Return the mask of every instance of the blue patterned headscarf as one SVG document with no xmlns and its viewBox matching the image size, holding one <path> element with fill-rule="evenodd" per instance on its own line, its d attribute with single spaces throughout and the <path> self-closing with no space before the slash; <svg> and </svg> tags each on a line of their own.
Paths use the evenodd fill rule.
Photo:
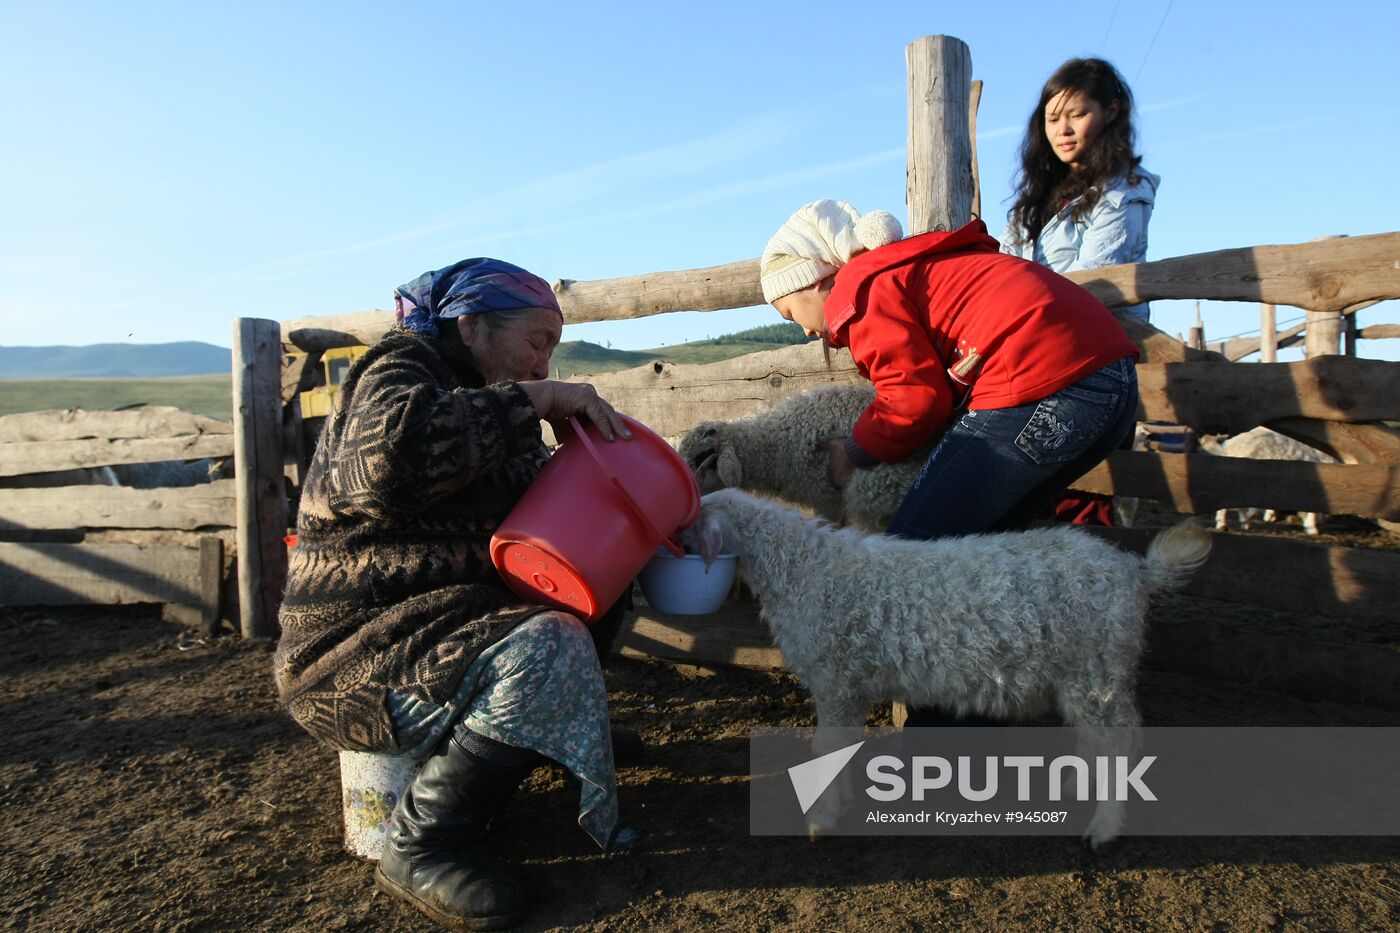
<svg viewBox="0 0 1400 933">
<path fill-rule="evenodd" d="M 439 335 L 439 320 L 494 311 L 538 307 L 553 309 L 562 316 L 558 302 L 548 283 L 539 277 L 515 265 L 493 258 L 471 258 L 439 270 L 426 273 L 395 290 L 396 318 L 406 328 L 417 333 L 433 336 Z"/>
</svg>

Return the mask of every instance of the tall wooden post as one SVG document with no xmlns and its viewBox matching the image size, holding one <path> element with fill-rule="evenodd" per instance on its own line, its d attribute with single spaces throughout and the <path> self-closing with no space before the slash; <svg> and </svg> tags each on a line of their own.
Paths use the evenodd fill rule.
<svg viewBox="0 0 1400 933">
<path fill-rule="evenodd" d="M 982 80 L 973 80 L 970 85 L 969 114 L 969 138 L 971 157 L 972 191 L 971 213 L 973 217 L 982 217 L 980 182 L 980 176 L 978 167 L 976 122 L 983 85 Z"/>
<path fill-rule="evenodd" d="M 973 160 L 971 82 L 972 65 L 969 47 L 958 38 L 938 35 L 921 37 L 906 47 L 908 98 L 907 199 L 910 235 L 932 231 L 956 229 L 971 221 L 977 199 Z M 892 717 L 895 727 L 902 727 L 907 717 L 907 708 L 899 702 L 893 704 Z"/>
<path fill-rule="evenodd" d="M 240 318 L 233 325 L 233 403 L 236 479 L 237 528 L 236 533 L 241 632 L 244 637 L 271 637 L 277 634 L 277 613 L 286 576 L 286 547 L 287 503 L 283 479 L 280 325 L 276 321 Z"/>
<path fill-rule="evenodd" d="M 1339 355 L 1342 351 L 1343 318 L 1338 312 L 1324 312 L 1306 311 L 1305 348 L 1305 357 L 1310 358 L 1325 355 Z"/>
<path fill-rule="evenodd" d="M 969 47 L 957 38 L 939 35 L 921 37 L 906 47 L 908 78 L 908 115 L 907 196 L 911 234 L 956 229 L 971 220 L 973 200 L 972 144 L 968 134 L 972 64 Z"/>
<path fill-rule="evenodd" d="M 1271 363 L 1277 361 L 1277 332 L 1276 309 L 1275 305 L 1271 303 L 1262 303 L 1261 311 L 1260 362 Z"/>
</svg>

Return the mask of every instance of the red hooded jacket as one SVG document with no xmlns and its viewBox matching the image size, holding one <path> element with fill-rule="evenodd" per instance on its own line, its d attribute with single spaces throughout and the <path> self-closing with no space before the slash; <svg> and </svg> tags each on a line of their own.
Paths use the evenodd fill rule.
<svg viewBox="0 0 1400 933">
<path fill-rule="evenodd" d="M 957 408 L 990 409 L 1017 406 L 1044 398 L 1123 356 L 1139 357 L 1138 349 L 1105 306 L 1080 286 L 1040 265 L 1003 253 L 979 219 L 955 231 L 923 233 L 854 257 L 839 270 L 824 309 L 831 345 L 849 347 L 860 372 L 874 384 L 877 397 L 856 423 L 851 438 L 860 451 L 887 463 L 901 460 L 951 422 Z"/>
</svg>

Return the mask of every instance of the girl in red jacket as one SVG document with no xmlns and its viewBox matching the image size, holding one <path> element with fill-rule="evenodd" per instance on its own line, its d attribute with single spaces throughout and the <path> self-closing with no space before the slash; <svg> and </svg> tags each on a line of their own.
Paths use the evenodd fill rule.
<svg viewBox="0 0 1400 933">
<path fill-rule="evenodd" d="M 863 217 L 845 201 L 819 200 L 801 207 L 770 240 L 760 261 L 764 296 L 785 317 L 837 347 L 849 347 L 858 368 L 878 393 L 847 438 L 829 443 L 829 479 L 843 487 L 854 470 L 903 459 L 931 438 L 941 437 L 887 531 L 918 539 L 1027 527 L 1063 489 L 1106 457 L 1133 426 L 1137 407 L 1136 348 L 1108 310 L 1086 290 L 1042 266 L 1001 252 L 980 219 L 952 232 L 932 232 L 904 239 L 897 220 L 881 211 Z"/>
<path fill-rule="evenodd" d="M 770 240 L 760 260 L 764 296 L 782 315 L 833 346 L 848 347 L 861 373 L 873 383 L 877 395 L 846 438 L 828 441 L 830 482 L 842 488 L 855 470 L 904 459 L 931 438 L 940 437 L 887 531 L 916 540 L 1025 528 L 1074 480 L 1104 460 L 1134 426 L 1138 397 L 1135 363 L 1139 352 L 1109 311 L 1087 291 L 1041 265 L 1003 253 L 980 219 L 952 232 L 932 232 L 905 239 L 895 217 L 877 211 L 863 217 L 846 202 L 819 200 L 801 207 Z M 936 709 L 911 709 L 905 726 L 999 725 L 995 720 Z"/>
</svg>

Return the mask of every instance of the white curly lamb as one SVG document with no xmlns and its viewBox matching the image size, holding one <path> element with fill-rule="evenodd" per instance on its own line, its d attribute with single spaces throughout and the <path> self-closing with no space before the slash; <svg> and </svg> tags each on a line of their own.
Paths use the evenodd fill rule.
<svg viewBox="0 0 1400 933">
<path fill-rule="evenodd" d="M 1261 426 L 1219 442 L 1206 438 L 1200 442 L 1200 449 L 1208 454 L 1245 458 L 1273 460 L 1289 460 L 1320 463 L 1336 463 L 1334 458 L 1308 445 L 1265 427 Z M 1261 517 L 1264 522 L 1274 522 L 1278 516 L 1274 509 L 1243 508 L 1238 510 L 1222 509 L 1217 511 L 1216 530 L 1227 530 L 1229 526 L 1229 513 L 1237 511 L 1240 528 L 1245 531 L 1253 519 Z M 1319 513 L 1305 512 L 1301 516 L 1307 535 L 1319 535 Z"/>
<path fill-rule="evenodd" d="M 678 451 L 699 474 L 703 493 L 731 486 L 771 495 L 810 509 L 823 518 L 873 531 L 885 531 L 927 458 L 932 445 L 925 446 L 903 461 L 855 471 L 844 491 L 832 487 L 827 479 L 827 455 L 817 447 L 822 440 L 846 437 L 876 394 L 869 386 L 829 385 L 787 397 L 772 408 L 735 421 L 706 421 L 691 429 L 681 440 Z"/>
<path fill-rule="evenodd" d="M 731 488 L 704 496 L 698 520 L 683 538 L 709 560 L 722 551 L 732 551 L 791 672 L 811 691 L 818 720 L 815 753 L 830 751 L 840 739 L 827 730 L 862 726 L 871 703 L 889 699 L 1000 718 L 1027 719 L 1055 711 L 1076 730 L 1087 747 L 1124 755 L 1123 736 L 1134 736 L 1140 721 L 1134 690 L 1150 593 L 1177 588 L 1206 560 L 1211 546 L 1209 532 L 1185 522 L 1156 536 L 1144 559 L 1068 525 L 922 542 L 838 527 Z M 1100 802 L 1085 835 L 1095 847 L 1117 836 L 1122 820 L 1122 803 Z M 835 823 L 841 805 L 836 801 L 807 814 L 814 837 Z"/>
</svg>

